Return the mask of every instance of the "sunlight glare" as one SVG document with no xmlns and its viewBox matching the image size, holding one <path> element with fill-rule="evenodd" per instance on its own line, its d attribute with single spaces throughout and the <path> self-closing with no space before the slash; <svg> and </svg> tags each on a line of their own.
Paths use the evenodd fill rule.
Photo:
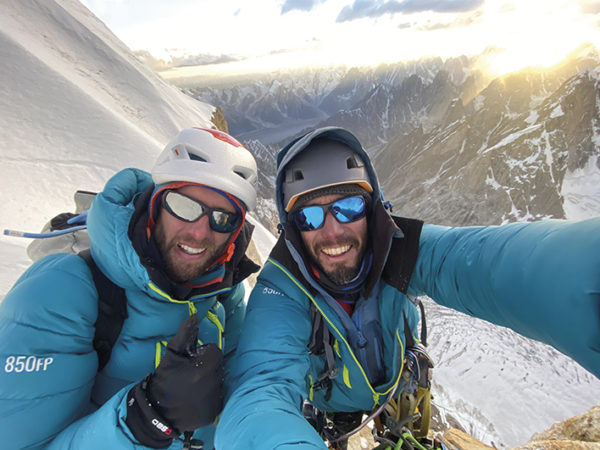
<svg viewBox="0 0 600 450">
<path fill-rule="evenodd" d="M 592 25 L 581 21 L 577 6 L 563 0 L 543 0 L 543 2 L 532 0 L 532 1 L 516 3 L 513 10 L 501 15 L 493 15 L 494 21 L 487 24 L 490 34 L 494 34 L 498 37 L 497 52 L 493 55 L 488 55 L 487 70 L 496 76 L 520 70 L 529 67 L 547 68 L 559 62 L 579 46 L 586 42 L 597 43 L 598 39 L 598 30 Z"/>
</svg>

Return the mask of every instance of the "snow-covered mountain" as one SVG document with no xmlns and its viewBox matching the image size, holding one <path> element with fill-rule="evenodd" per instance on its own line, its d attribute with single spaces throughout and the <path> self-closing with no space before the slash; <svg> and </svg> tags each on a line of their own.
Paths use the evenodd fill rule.
<svg viewBox="0 0 600 450">
<path fill-rule="evenodd" d="M 444 61 L 438 57 L 404 63 L 386 64 L 376 67 L 331 67 L 327 69 L 299 69 L 288 71 L 280 71 L 275 74 L 220 79 L 195 85 L 193 79 L 173 80 L 192 96 L 220 107 L 228 119 L 230 131 L 242 140 L 258 139 L 264 144 L 280 143 L 301 130 L 321 122 L 343 120 L 350 129 L 362 130 L 361 140 L 368 147 L 371 143 L 364 134 L 368 124 L 383 114 L 388 118 L 381 118 L 372 131 L 377 135 L 374 144 L 385 138 L 389 129 L 394 131 L 396 123 L 410 124 L 413 118 L 422 117 L 425 112 L 419 113 L 423 106 L 440 94 L 439 77 L 447 78 L 455 87 L 465 85 L 464 90 L 467 94 L 476 87 L 482 87 L 486 81 L 485 76 L 474 69 L 475 59 L 460 57 Z M 420 105 L 411 105 L 412 112 L 403 111 L 387 113 L 382 106 L 391 106 L 404 103 L 384 96 L 397 89 L 412 97 Z M 434 85 L 427 96 L 419 91 L 419 84 Z M 367 121 L 358 126 L 352 123 L 352 116 Z M 383 105 L 377 105 L 379 96 Z M 393 118 L 394 114 L 398 114 L 398 121 Z M 346 117 L 336 119 L 338 114 Z M 410 108 L 407 104 L 401 108 Z"/>
<path fill-rule="evenodd" d="M 275 176 L 270 154 L 308 126 L 337 125 L 352 130 L 371 154 L 387 199 L 393 203 L 398 214 L 451 225 L 494 224 L 517 220 L 534 220 L 542 218 L 581 218 L 600 214 L 600 166 L 596 133 L 598 112 L 596 76 L 600 58 L 594 46 L 584 45 L 559 64 L 548 69 L 526 70 L 491 80 L 476 68 L 486 56 L 453 58 L 443 61 L 438 58 L 371 68 L 334 68 L 318 71 L 284 72 L 252 79 L 217 82 L 213 85 L 194 87 L 189 79 L 185 89 L 195 96 L 220 106 L 229 119 L 230 128 L 265 160 L 263 174 L 266 180 Z M 268 199 L 272 193 L 267 183 L 262 195 Z M 307 111 L 315 113 L 307 119 Z"/>
<path fill-rule="evenodd" d="M 131 166 L 149 169 L 158 152 L 179 129 L 188 126 L 213 126 L 211 118 L 215 112 L 215 106 L 197 101 L 183 94 L 137 60 L 125 45 L 77 0 L 33 1 L 6 0 L 2 2 L 0 18 L 0 139 L 2 145 L 2 164 L 0 168 L 0 189 L 3 194 L 3 206 L 0 210 L 0 225 L 7 228 L 29 227 L 37 231 L 51 214 L 72 207 L 72 193 L 74 187 L 97 191 L 107 178 L 118 169 Z M 26 198 L 24 192 L 35 192 L 35 198 Z"/>
<path fill-rule="evenodd" d="M 192 126 L 213 127 L 224 119 L 214 106 L 193 99 L 167 83 L 154 72 L 139 62 L 126 46 L 77 0 L 29 1 L 3 1 L 0 23 L 0 140 L 2 146 L 0 172 L 0 191 L 3 197 L 3 206 L 0 210 L 0 228 L 38 232 L 50 218 L 61 212 L 74 211 L 73 194 L 78 189 L 98 192 L 115 172 L 126 167 L 137 167 L 148 171 L 163 146 L 182 128 Z M 31 240 L 0 236 L 0 301 L 30 262 L 24 250 Z M 253 219 L 257 227 L 254 238 L 257 256 L 264 260 L 274 242 L 274 236 Z"/>
<path fill-rule="evenodd" d="M 429 129 L 419 127 L 391 139 L 376 152 L 375 159 L 386 195 L 401 215 L 422 217 L 428 221 L 452 225 L 491 224 L 546 218 L 577 219 L 600 215 L 600 148 L 598 138 L 600 107 L 598 100 L 600 89 L 598 69 L 585 69 L 568 78 L 549 71 L 544 74 L 518 73 L 495 80 L 471 101 L 464 106 L 458 101 L 449 109 L 439 125 Z"/>
</svg>

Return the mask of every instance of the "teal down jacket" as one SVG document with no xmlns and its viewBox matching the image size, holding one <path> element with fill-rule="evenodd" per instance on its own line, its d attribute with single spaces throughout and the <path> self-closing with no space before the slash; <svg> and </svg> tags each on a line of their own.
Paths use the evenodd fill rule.
<svg viewBox="0 0 600 450">
<path fill-rule="evenodd" d="M 427 295 L 440 304 L 512 329 L 523 335 L 549 344 L 575 360 L 595 375 L 600 377 L 600 218 L 576 222 L 555 220 L 484 227 L 451 227 L 424 225 L 418 237 L 418 253 L 408 281 L 399 283 L 383 269 L 373 288 L 378 305 L 382 329 L 386 375 L 384 382 L 376 386 L 371 385 L 349 343 L 348 335 L 335 308 L 302 272 L 305 264 L 297 238 L 287 224 L 278 198 L 278 205 L 284 231 L 263 269 L 251 294 L 229 385 L 233 388 L 219 422 L 215 442 L 217 449 L 245 449 L 326 448 L 322 440 L 301 413 L 302 400 L 309 399 L 319 408 L 326 411 L 348 411 L 369 410 L 384 401 L 399 378 L 404 356 L 405 336 L 403 315 L 407 316 L 410 332 L 416 334 L 417 310 L 406 294 Z M 309 309 L 311 303 L 316 305 L 335 340 L 335 360 L 340 373 L 333 381 L 330 400 L 325 400 L 324 391 L 315 388 L 315 381 L 325 365 L 325 358 L 308 354 L 312 328 Z M 374 243 L 386 239 L 381 233 L 386 219 L 381 216 L 382 207 L 377 186 L 374 193 L 374 213 L 381 215 L 378 225 L 371 229 Z M 397 219 L 398 231 L 392 235 L 392 242 L 401 242 L 410 236 Z M 352 146 L 352 142 L 332 128 L 329 134 Z M 384 247 L 383 254 L 387 264 L 394 258 L 394 246 L 387 254 Z"/>
<path fill-rule="evenodd" d="M 150 174 L 134 169 L 126 169 L 113 177 L 94 201 L 88 217 L 88 229 L 92 244 L 92 254 L 97 264 L 108 277 L 126 290 L 128 315 L 109 362 L 101 372 L 97 372 L 98 360 L 92 345 L 97 314 L 97 293 L 89 270 L 83 259 L 75 255 L 55 254 L 46 257 L 31 266 L 19 279 L 0 305 L 0 432 L 3 449 L 39 448 L 74 449 L 124 449 L 141 448 L 125 424 L 127 392 L 157 365 L 168 341 L 176 332 L 179 325 L 192 313 L 200 317 L 199 339 L 202 343 L 215 342 L 228 355 L 235 349 L 245 311 L 244 289 L 241 283 L 230 287 L 217 286 L 217 292 L 209 290 L 185 300 L 174 299 L 152 282 L 128 236 L 128 229 L 134 209 L 133 199 L 152 186 Z M 195 437 L 204 441 L 207 448 L 212 448 L 214 425 L 196 431 Z M 170 448 L 182 448 L 181 442 L 175 441 Z"/>
</svg>

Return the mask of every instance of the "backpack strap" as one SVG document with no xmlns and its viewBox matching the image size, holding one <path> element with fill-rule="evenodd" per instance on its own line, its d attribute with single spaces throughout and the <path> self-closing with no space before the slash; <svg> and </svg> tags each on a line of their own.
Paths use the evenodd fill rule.
<svg viewBox="0 0 600 450">
<path fill-rule="evenodd" d="M 94 348 L 98 355 L 98 372 L 101 371 L 110 359 L 112 349 L 121 331 L 124 321 L 128 317 L 127 310 L 127 302 L 125 290 L 110 280 L 99 268 L 93 259 L 90 250 L 87 249 L 77 253 L 87 264 L 91 271 L 98 294 L 98 313 L 97 320 L 95 324 L 95 333 L 93 343 Z"/>
<path fill-rule="evenodd" d="M 334 350 L 333 348 L 332 337 L 327 327 L 324 322 L 323 317 L 312 302 L 310 302 L 309 312 L 311 320 L 312 331 L 311 332 L 311 339 L 308 348 L 310 354 L 319 355 L 325 354 L 326 362 L 322 372 L 318 375 L 313 389 L 327 389 L 325 399 L 329 400 L 331 396 L 332 386 L 332 380 L 338 376 L 339 370 L 335 363 Z"/>
</svg>

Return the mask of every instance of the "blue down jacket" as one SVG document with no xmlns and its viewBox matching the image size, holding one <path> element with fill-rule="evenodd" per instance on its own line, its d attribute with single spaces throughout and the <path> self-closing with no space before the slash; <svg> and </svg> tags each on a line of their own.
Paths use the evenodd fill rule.
<svg viewBox="0 0 600 450">
<path fill-rule="evenodd" d="M 413 221 L 390 217 L 383 207 L 376 187 L 370 227 L 374 249 L 373 273 L 366 282 L 369 301 L 376 301 L 382 331 L 385 378 L 379 385 L 372 385 L 351 342 L 351 334 L 340 309 L 311 277 L 297 234 L 288 224 L 279 197 L 280 219 L 285 229 L 261 273 L 251 295 L 229 386 L 233 389 L 220 420 L 215 441 L 217 449 L 325 448 L 322 439 L 303 417 L 300 409 L 304 399 L 310 399 L 319 408 L 326 411 L 351 411 L 368 410 L 383 402 L 399 379 L 406 345 L 404 323 L 409 324 L 411 334 L 416 335 L 417 310 L 405 294 L 428 295 L 440 304 L 512 329 L 523 335 L 549 344 L 573 358 L 595 375 L 600 377 L 600 218 L 577 222 L 551 220 L 533 223 L 518 223 L 502 226 L 453 228 L 431 225 L 420 227 Z M 340 373 L 333 379 L 329 399 L 315 381 L 325 366 L 325 356 L 309 355 L 312 327 L 310 312 L 311 302 L 317 308 L 334 338 L 335 363 Z M 338 139 L 360 151 L 360 145 L 335 129 L 326 129 L 329 137 Z M 307 140 L 303 138 L 289 151 L 301 151 Z"/>
<path fill-rule="evenodd" d="M 31 448 L 114 449 L 141 448 L 125 424 L 127 391 L 157 366 L 168 342 L 180 325 L 191 313 L 200 316 L 199 340 L 204 343 L 215 342 L 228 355 L 235 349 L 245 310 L 243 284 L 234 282 L 213 284 L 202 291 L 192 291 L 184 298 L 174 298 L 150 278 L 128 234 L 132 216 L 147 209 L 142 203 L 133 200 L 152 190 L 152 180 L 148 173 L 128 168 L 113 177 L 95 198 L 88 219 L 88 229 L 92 243 L 91 250 L 96 263 L 109 278 L 126 290 L 128 315 L 109 362 L 99 374 L 97 356 L 92 345 L 97 314 L 97 293 L 89 269 L 82 258 L 71 254 L 52 254 L 32 265 L 19 279 L 0 305 L 0 432 L 3 449 Z M 195 436 L 205 442 L 205 448 L 212 448 L 214 425 L 196 431 Z M 172 448 L 182 448 L 181 442 L 174 441 Z M 239 248 L 243 256 L 247 243 Z M 229 266 L 225 272 L 234 272 Z"/>
</svg>

